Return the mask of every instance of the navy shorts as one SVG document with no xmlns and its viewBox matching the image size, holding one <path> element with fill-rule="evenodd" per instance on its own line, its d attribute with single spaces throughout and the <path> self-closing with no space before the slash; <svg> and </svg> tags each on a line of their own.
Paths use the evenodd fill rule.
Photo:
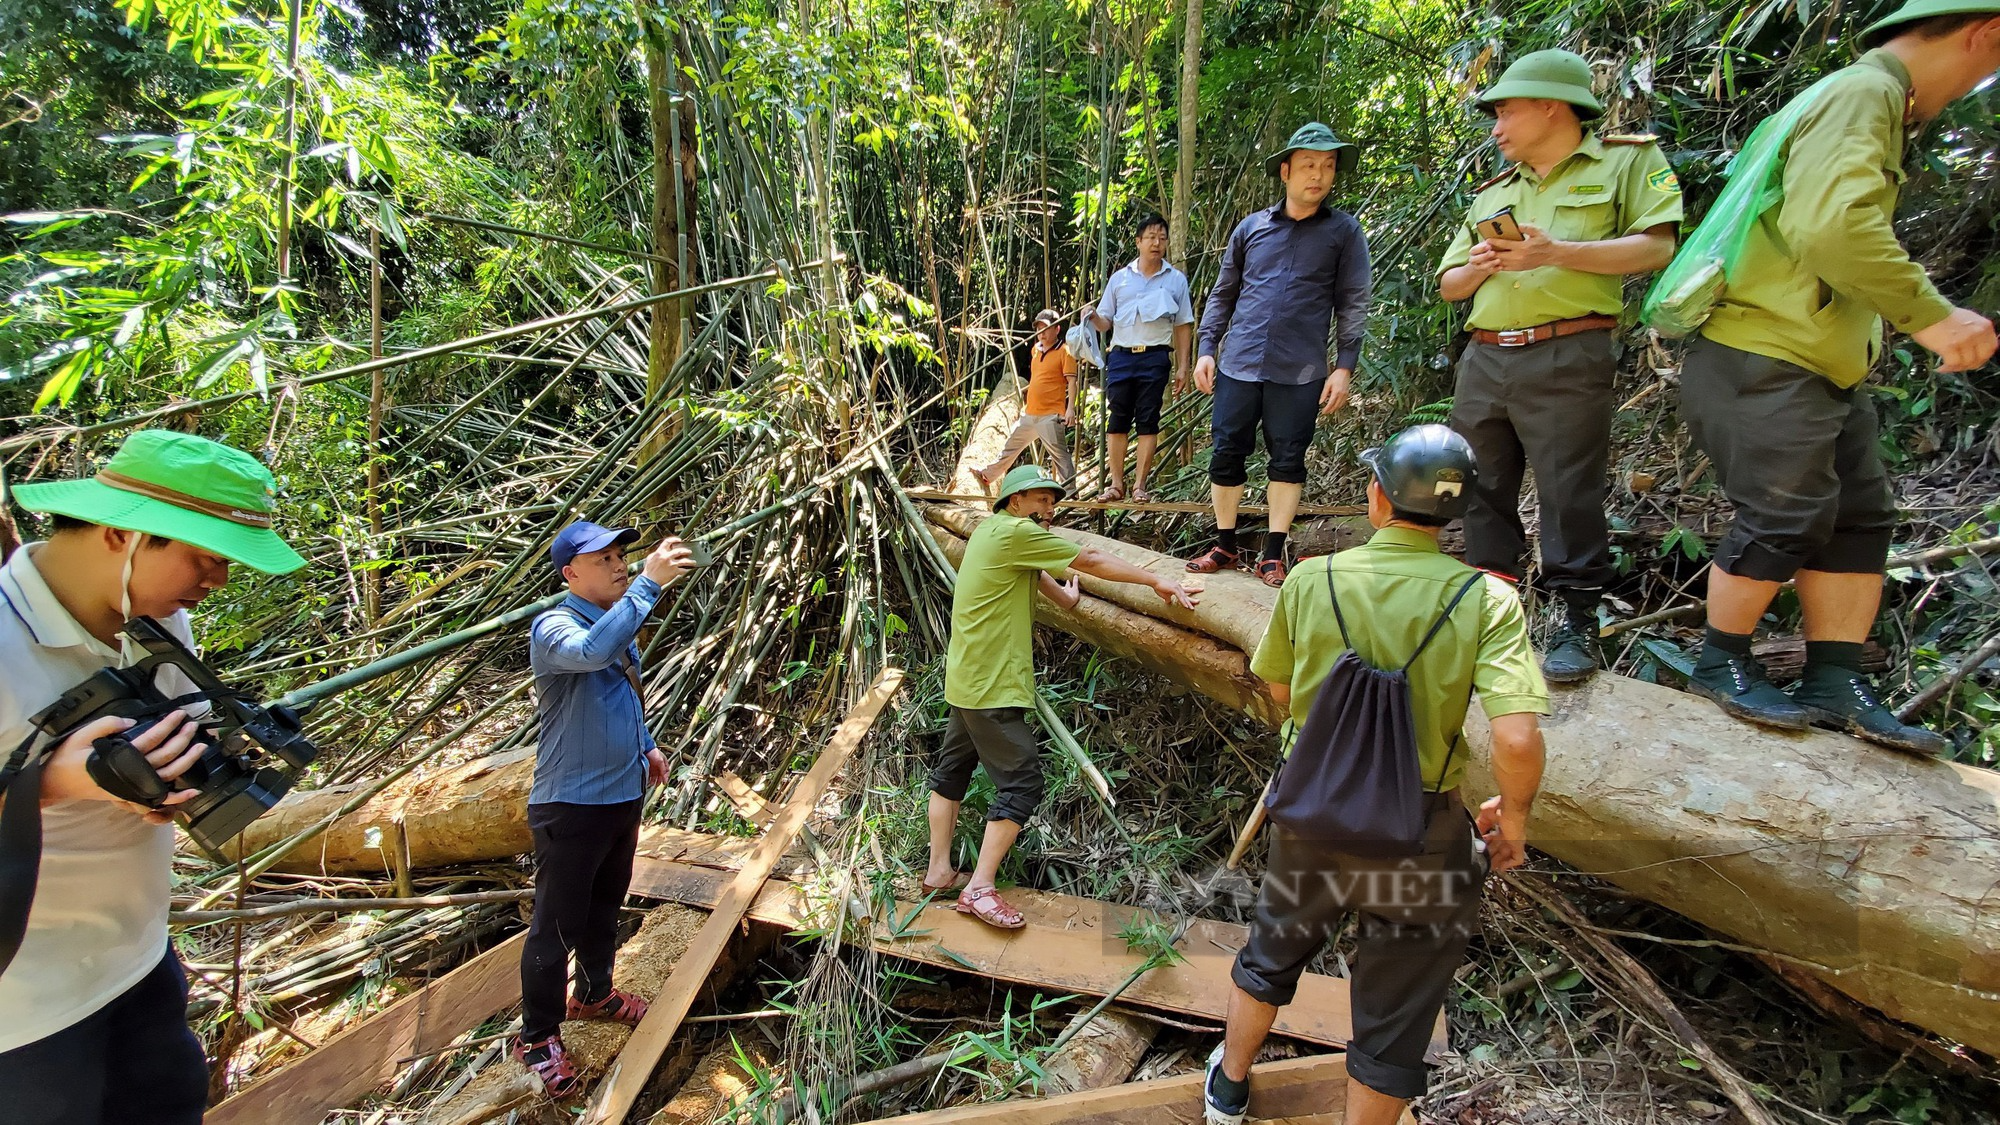
<svg viewBox="0 0 2000 1125">
<path fill-rule="evenodd" d="M 1140 436 L 1156 435 L 1159 431 L 1162 404 L 1171 366 L 1171 349 L 1160 345 L 1138 353 L 1115 347 L 1107 357 L 1106 378 L 1106 396 L 1108 412 L 1107 433 L 1116 434 L 1135 432 Z"/>
<path fill-rule="evenodd" d="M 1268 477 L 1271 482 L 1301 484 L 1306 481 L 1306 455 L 1314 436 L 1324 379 L 1296 385 L 1240 380 L 1218 374 L 1213 395 L 1210 481 L 1225 488 L 1244 485 L 1247 479 L 1246 460 L 1255 447 L 1256 434 L 1261 424 L 1269 457 Z"/>
</svg>

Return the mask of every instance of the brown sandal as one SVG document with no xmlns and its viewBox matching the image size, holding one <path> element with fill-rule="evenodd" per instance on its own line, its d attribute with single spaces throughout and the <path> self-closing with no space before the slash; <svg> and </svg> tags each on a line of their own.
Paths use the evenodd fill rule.
<svg viewBox="0 0 2000 1125">
<path fill-rule="evenodd" d="M 921 892 L 927 896 L 946 894 L 963 887 L 968 878 L 963 872 L 955 872 L 952 878 L 945 885 L 936 885 L 920 880 L 919 887 Z"/>
<path fill-rule="evenodd" d="M 1263 559 L 1256 564 L 1255 575 L 1268 586 L 1275 588 L 1282 586 L 1289 572 L 1288 564 L 1283 559 Z"/>
<path fill-rule="evenodd" d="M 648 1002 L 633 994 L 614 988 L 602 999 L 593 1003 L 585 1003 L 572 996 L 567 1001 L 566 1020 L 606 1020 L 636 1027 L 648 1011 Z"/>
<path fill-rule="evenodd" d="M 1237 552 L 1228 550 L 1219 546 L 1214 546 L 1203 554 L 1185 564 L 1185 569 L 1191 573 L 1210 574 L 1237 568 L 1241 562 L 1241 555 Z"/>
<path fill-rule="evenodd" d="M 1025 924 L 1024 916 L 1001 898 L 994 887 L 988 886 L 965 892 L 958 899 L 955 908 L 958 912 L 972 915 L 992 926 L 1006 930 L 1021 929 Z"/>
<path fill-rule="evenodd" d="M 1117 503 L 1125 500 L 1125 494 L 1123 490 L 1114 486 L 1107 486 L 1099 492 L 1095 498 L 1094 503 Z"/>
</svg>

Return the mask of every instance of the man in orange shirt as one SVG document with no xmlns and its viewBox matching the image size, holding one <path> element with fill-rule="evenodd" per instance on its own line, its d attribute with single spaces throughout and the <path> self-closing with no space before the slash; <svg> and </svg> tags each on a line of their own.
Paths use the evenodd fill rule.
<svg viewBox="0 0 2000 1125">
<path fill-rule="evenodd" d="M 1065 441 L 1064 428 L 1075 424 L 1075 401 L 1078 373 L 1075 359 L 1061 339 L 1062 317 L 1053 309 L 1043 309 L 1035 319 L 1036 337 L 1031 356 L 1031 375 L 1024 402 L 1023 415 L 1010 434 L 997 460 L 975 473 L 989 490 L 1033 440 L 1039 440 L 1049 449 L 1060 479 L 1066 486 L 1074 479 L 1075 467 Z"/>
</svg>

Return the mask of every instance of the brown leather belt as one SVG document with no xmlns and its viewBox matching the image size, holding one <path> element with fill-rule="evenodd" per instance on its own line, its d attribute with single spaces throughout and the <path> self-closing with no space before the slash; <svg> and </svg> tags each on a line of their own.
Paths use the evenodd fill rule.
<svg viewBox="0 0 2000 1125">
<path fill-rule="evenodd" d="M 1522 347 L 1552 339 L 1600 329 L 1615 329 L 1619 323 L 1618 317 L 1600 314 L 1552 322 L 1523 329 L 1500 331 L 1473 329 L 1471 334 L 1477 342 L 1500 347 Z"/>
</svg>

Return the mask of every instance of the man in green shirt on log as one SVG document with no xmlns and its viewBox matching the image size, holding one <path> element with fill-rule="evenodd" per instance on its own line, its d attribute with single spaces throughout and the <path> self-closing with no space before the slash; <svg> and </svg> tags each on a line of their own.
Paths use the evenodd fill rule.
<svg viewBox="0 0 2000 1125">
<path fill-rule="evenodd" d="M 1756 223 L 1718 303 L 1684 357 L 1680 406 L 1694 442 L 1710 459 L 1735 510 L 1735 522 L 1716 549 L 1708 587 L 1706 637 L 1689 685 L 1739 719 L 1786 730 L 1822 725 L 1913 753 L 1935 754 L 1948 746 L 1940 734 L 1901 722 L 1879 702 L 1860 665 L 1876 613 L 1898 508 L 1880 456 L 1877 412 L 1863 381 L 1881 350 L 1883 320 L 1940 356 L 1939 371 L 1968 371 L 1986 364 L 1996 351 L 1995 329 L 1987 317 L 1950 304 L 1898 242 L 1892 225 L 1908 133 L 2000 69 L 2000 0 L 1914 0 L 1862 33 L 1868 52 L 1818 90 L 1795 126 L 1783 155 L 1783 199 Z M 1770 684 L 1750 652 L 1753 629 L 1787 579 L 1794 583 L 1803 612 L 1807 665 L 1790 696 Z"/>
<path fill-rule="evenodd" d="M 1538 718 L 1550 709 L 1519 599 L 1510 584 L 1490 578 L 1466 586 L 1478 572 L 1439 551 L 1438 533 L 1463 512 L 1478 475 L 1470 445 L 1446 426 L 1408 428 L 1362 458 L 1371 468 L 1367 514 L 1377 533 L 1364 546 L 1303 562 L 1287 578 L 1250 668 L 1291 715 L 1288 736 L 1304 725 L 1336 663 L 1350 648 L 1373 669 L 1406 667 L 1426 825 L 1420 853 L 1413 858 L 1377 859 L 1273 824 L 1268 861 L 1247 943 L 1234 962 L 1226 1039 L 1208 1061 L 1204 1112 L 1209 1125 L 1240 1125 L 1248 1111 L 1251 1063 L 1308 963 L 1338 933 L 1349 913 L 1358 915 L 1350 989 L 1354 1035 L 1348 1046 L 1347 1125 L 1392 1125 L 1428 1084 L 1426 1053 L 1442 1003 L 1477 923 L 1485 875 L 1519 866 L 1524 861 L 1529 813 L 1541 781 L 1545 753 Z M 1461 728 L 1475 687 L 1491 729 L 1491 771 L 1499 792 L 1470 817 L 1460 794 L 1466 759 Z"/>
<path fill-rule="evenodd" d="M 1003 929 L 1021 928 L 1024 917 L 998 895 L 995 885 L 1000 865 L 1043 796 L 1044 785 L 1038 744 L 1024 717 L 1036 705 L 1032 654 L 1033 598 L 1038 591 L 1063 609 L 1073 609 L 1081 599 L 1080 579 L 1057 580 L 1066 568 L 1104 580 L 1150 586 L 1164 602 L 1191 610 L 1197 602 L 1182 586 L 1100 550 L 1081 547 L 1047 529 L 1064 487 L 1033 465 L 1013 468 L 1002 481 L 993 516 L 980 523 L 968 540 L 955 583 L 944 687 L 951 716 L 929 782 L 930 859 L 922 890 L 934 894 L 953 890 L 959 877 L 952 864 L 952 844 L 959 810 L 975 766 L 984 766 L 996 789 L 974 871 L 957 900 L 957 909 Z"/>
<path fill-rule="evenodd" d="M 1583 124 L 1602 114 L 1586 59 L 1563 49 L 1523 55 L 1477 101 L 1495 117 L 1491 135 L 1511 167 L 1481 186 L 1438 269 L 1441 294 L 1447 301 L 1472 300 L 1468 344 L 1458 368 L 1450 425 L 1472 444 L 1481 481 L 1465 520 L 1467 562 L 1517 581 L 1527 543 L 1518 501 L 1525 467 L 1536 474 L 1542 580 L 1565 607 L 1541 669 L 1553 683 L 1581 682 L 1599 667 L 1597 610 L 1607 584 L 1614 578 L 1605 511 L 1624 275 L 1658 270 L 1672 259 L 1683 204 L 1676 176 L 1650 135 L 1594 135 Z M 1474 228 L 1505 209 L 1523 238 L 1488 238 Z"/>
</svg>

